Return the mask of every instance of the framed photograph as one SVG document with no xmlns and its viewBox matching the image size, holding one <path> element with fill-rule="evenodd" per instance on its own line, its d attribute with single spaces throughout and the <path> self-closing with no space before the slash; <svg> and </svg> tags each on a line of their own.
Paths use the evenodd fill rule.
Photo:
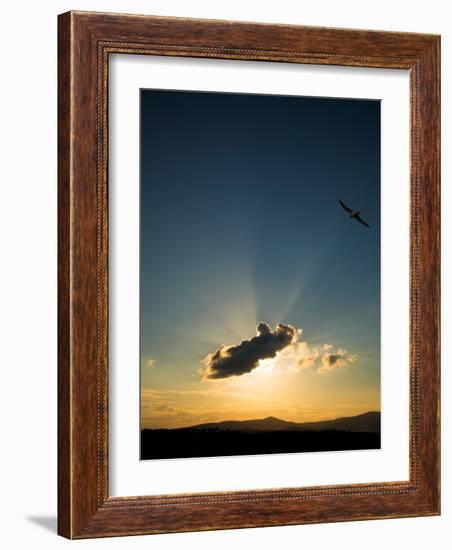
<svg viewBox="0 0 452 550">
<path fill-rule="evenodd" d="M 58 530 L 67 539 L 432 515 L 440 514 L 439 347 L 440 250 L 439 37 L 431 35 L 78 12 L 59 15 L 59 413 Z"/>
</svg>

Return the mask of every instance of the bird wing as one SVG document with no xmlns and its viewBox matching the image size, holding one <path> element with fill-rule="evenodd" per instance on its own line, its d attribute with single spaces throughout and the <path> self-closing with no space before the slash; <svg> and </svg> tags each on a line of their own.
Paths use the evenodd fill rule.
<svg viewBox="0 0 452 550">
<path fill-rule="evenodd" d="M 355 219 L 360 223 L 369 228 L 371 227 L 358 215 L 359 216 L 355 216 Z"/>
<path fill-rule="evenodd" d="M 340 205 L 349 213 L 353 212 L 352 211 L 352 209 L 351 209 L 344 204 L 340 199 L 339 201 Z"/>
</svg>

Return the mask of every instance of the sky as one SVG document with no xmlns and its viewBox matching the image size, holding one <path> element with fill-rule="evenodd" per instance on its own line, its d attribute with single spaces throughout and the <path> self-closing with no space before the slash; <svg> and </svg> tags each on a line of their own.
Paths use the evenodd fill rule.
<svg viewBox="0 0 452 550">
<path fill-rule="evenodd" d="M 170 428 L 220 420 L 275 417 L 298 422 L 347 416 L 380 409 L 380 101 L 175 91 L 141 90 L 140 304 L 141 342 L 141 428 Z M 370 229 L 349 218 L 338 200 L 360 212 Z"/>
</svg>

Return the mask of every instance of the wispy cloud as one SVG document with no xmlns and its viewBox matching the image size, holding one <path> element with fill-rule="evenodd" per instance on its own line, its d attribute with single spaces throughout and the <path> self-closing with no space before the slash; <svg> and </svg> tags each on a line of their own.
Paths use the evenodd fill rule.
<svg viewBox="0 0 452 550">
<path fill-rule="evenodd" d="M 293 343 L 276 356 L 273 362 L 274 371 L 283 370 L 294 373 L 307 368 L 316 368 L 319 373 L 324 374 L 338 368 L 351 365 L 357 361 L 358 357 L 356 354 L 349 354 L 345 349 L 339 348 L 335 350 L 333 344 L 325 344 L 322 346 L 311 346 L 305 341 Z"/>
<path fill-rule="evenodd" d="M 356 354 L 350 354 L 344 349 L 340 348 L 333 352 L 333 346 L 329 344 L 324 346 L 324 352 L 321 359 L 321 365 L 317 372 L 324 374 L 331 371 L 337 368 L 341 368 L 352 365 L 354 363 L 355 363 L 358 357 Z"/>
<path fill-rule="evenodd" d="M 220 396 L 233 398 L 256 399 L 256 397 L 248 394 L 234 391 L 225 391 L 221 388 L 213 388 L 194 390 L 158 389 L 143 388 L 141 391 L 141 396 L 142 400 L 155 400 L 157 401 L 180 397 L 205 397 L 209 396 L 216 397 Z"/>
</svg>

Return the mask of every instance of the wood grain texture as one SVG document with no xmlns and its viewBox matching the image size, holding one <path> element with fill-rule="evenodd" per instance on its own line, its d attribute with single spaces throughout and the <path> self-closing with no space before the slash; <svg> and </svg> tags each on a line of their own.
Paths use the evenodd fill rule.
<svg viewBox="0 0 452 550">
<path fill-rule="evenodd" d="M 438 514 L 440 505 L 439 460 L 439 344 L 440 284 L 439 187 L 439 37 L 429 35 L 198 20 L 127 15 L 71 12 L 59 16 L 59 345 L 59 483 L 58 532 L 65 537 L 76 538 L 354 520 Z M 108 497 L 108 169 L 108 57 L 113 53 L 202 57 L 410 69 L 411 133 L 410 317 L 410 480 L 390 483 L 183 495 L 165 495 L 149 497 Z"/>
<path fill-rule="evenodd" d="M 70 264 L 70 183 L 71 179 L 70 170 L 71 151 L 70 146 L 70 134 L 71 130 L 70 119 L 71 105 L 70 64 L 70 33 L 59 32 L 58 39 L 58 118 L 59 122 L 58 129 L 58 528 L 61 533 L 71 533 L 70 514 L 66 512 L 72 508 L 71 499 L 71 454 L 70 450 L 71 428 L 70 393 L 70 304 L 71 300 L 69 268 Z M 60 28 L 67 25 L 70 15 L 66 14 L 60 17 Z"/>
</svg>

